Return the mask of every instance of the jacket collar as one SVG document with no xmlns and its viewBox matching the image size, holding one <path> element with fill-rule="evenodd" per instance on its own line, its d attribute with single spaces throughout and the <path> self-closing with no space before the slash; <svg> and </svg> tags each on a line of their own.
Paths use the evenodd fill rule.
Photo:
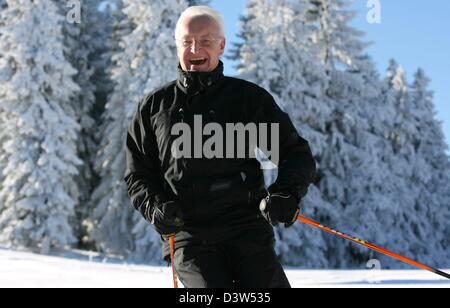
<svg viewBox="0 0 450 308">
<path fill-rule="evenodd" d="M 183 92 L 188 93 L 194 93 L 198 91 L 202 91 L 217 82 L 223 75 L 224 66 L 222 61 L 219 61 L 219 65 L 211 72 L 187 72 L 182 69 L 180 63 L 178 66 L 178 74 L 177 85 Z"/>
</svg>

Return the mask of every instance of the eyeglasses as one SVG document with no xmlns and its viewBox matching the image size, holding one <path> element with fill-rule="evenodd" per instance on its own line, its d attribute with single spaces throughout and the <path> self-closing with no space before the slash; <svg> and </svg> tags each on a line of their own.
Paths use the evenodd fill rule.
<svg viewBox="0 0 450 308">
<path fill-rule="evenodd" d="M 198 40 L 195 40 L 197 45 L 198 46 L 204 48 L 208 48 L 212 47 L 215 41 L 219 41 L 223 39 L 220 38 L 202 38 Z M 194 42 L 194 39 L 192 38 L 186 38 L 182 39 L 178 39 L 176 40 L 179 44 L 181 46 L 184 48 L 191 48 Z"/>
</svg>

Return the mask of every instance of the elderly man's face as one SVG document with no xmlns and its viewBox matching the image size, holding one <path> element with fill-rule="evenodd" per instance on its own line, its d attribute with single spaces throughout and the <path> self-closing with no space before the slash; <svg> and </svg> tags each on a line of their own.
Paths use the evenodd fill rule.
<svg viewBox="0 0 450 308">
<path fill-rule="evenodd" d="M 208 72 L 213 70 L 218 66 L 220 56 L 223 55 L 225 47 L 225 39 L 221 37 L 219 27 L 215 21 L 210 17 L 200 17 L 188 18 L 183 21 L 177 33 L 177 47 L 178 55 L 182 69 L 185 71 L 191 71 Z"/>
</svg>

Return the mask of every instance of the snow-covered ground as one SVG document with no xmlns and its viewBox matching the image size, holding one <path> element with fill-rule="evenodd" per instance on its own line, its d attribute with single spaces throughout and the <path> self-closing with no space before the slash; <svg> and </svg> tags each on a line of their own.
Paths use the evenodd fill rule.
<svg viewBox="0 0 450 308">
<path fill-rule="evenodd" d="M 172 288 L 171 271 L 169 267 L 142 266 L 121 263 L 117 260 L 111 259 L 99 260 L 98 256 L 80 252 L 64 253 L 65 257 L 55 256 L 45 256 L 24 252 L 17 252 L 0 249 L 0 287 L 131 287 L 159 287 Z M 287 275 L 293 287 L 439 287 L 450 288 L 450 281 L 428 272 L 420 270 L 320 270 L 301 270 L 287 269 Z"/>
</svg>

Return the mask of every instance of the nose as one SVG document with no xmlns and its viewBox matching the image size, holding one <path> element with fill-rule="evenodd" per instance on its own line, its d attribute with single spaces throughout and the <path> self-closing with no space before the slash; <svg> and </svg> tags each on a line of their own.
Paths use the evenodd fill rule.
<svg viewBox="0 0 450 308">
<path fill-rule="evenodd" d="M 199 45 L 197 44 L 196 40 L 193 40 L 192 42 L 191 49 L 191 53 L 195 54 L 199 49 Z"/>
</svg>

